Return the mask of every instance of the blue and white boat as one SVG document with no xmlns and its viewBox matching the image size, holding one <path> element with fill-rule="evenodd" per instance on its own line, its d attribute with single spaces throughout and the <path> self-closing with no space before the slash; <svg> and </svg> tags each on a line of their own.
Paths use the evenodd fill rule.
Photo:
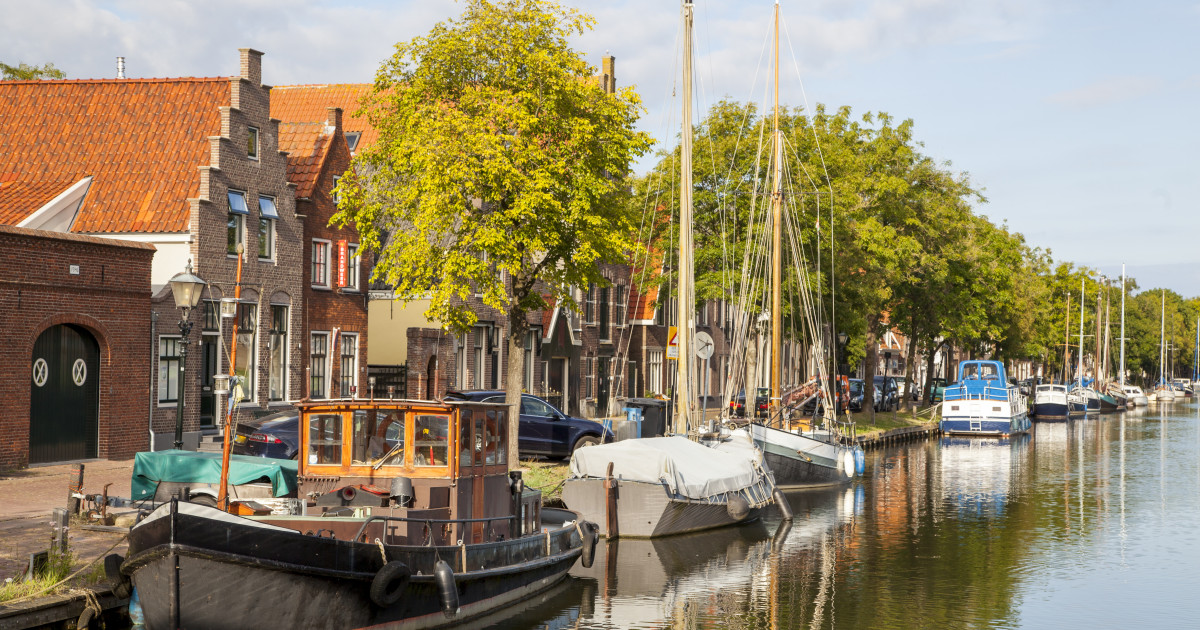
<svg viewBox="0 0 1200 630">
<path fill-rule="evenodd" d="M 1071 408 L 1071 403 L 1068 399 L 1069 395 L 1066 385 L 1048 383 L 1038 385 L 1035 391 L 1032 415 L 1035 421 L 1063 421 L 1068 419 Z M 1081 410 L 1083 405 L 1079 404 Z"/>
<path fill-rule="evenodd" d="M 989 360 L 971 360 L 960 363 L 957 382 L 945 388 L 940 429 L 947 434 L 992 435 L 1014 435 L 1029 431 L 1031 424 L 1027 410 L 1027 402 L 1016 386 L 1008 382 L 1005 369 L 1001 362 Z"/>
</svg>

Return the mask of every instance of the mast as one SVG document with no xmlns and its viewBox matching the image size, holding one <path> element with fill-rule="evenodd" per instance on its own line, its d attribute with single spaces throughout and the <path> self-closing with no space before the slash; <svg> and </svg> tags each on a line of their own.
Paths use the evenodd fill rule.
<svg viewBox="0 0 1200 630">
<path fill-rule="evenodd" d="M 1098 291 L 1096 298 L 1096 316 L 1095 320 L 1096 330 L 1095 336 L 1094 367 L 1093 373 L 1094 379 L 1094 386 L 1098 387 L 1100 379 L 1101 353 L 1101 296 Z"/>
<path fill-rule="evenodd" d="M 1110 379 L 1109 372 L 1110 364 L 1110 346 L 1111 324 L 1110 318 L 1111 314 L 1111 305 L 1109 297 L 1109 288 L 1107 279 L 1106 278 L 1105 293 L 1104 342 L 1102 355 L 1103 359 L 1101 363 L 1103 368 L 1101 374 L 1104 382 L 1107 383 Z"/>
<path fill-rule="evenodd" d="M 1079 386 L 1083 387 L 1083 324 L 1084 314 L 1085 292 L 1085 279 L 1081 279 L 1081 292 L 1080 309 L 1081 313 L 1079 327 L 1079 345 L 1078 368 L 1076 378 Z"/>
<path fill-rule="evenodd" d="M 1070 294 L 1068 290 L 1067 295 L 1067 303 L 1065 331 L 1064 348 L 1063 379 L 1064 384 L 1066 383 L 1067 379 L 1069 360 L 1069 336 L 1070 325 L 1069 321 L 1070 315 Z"/>
<path fill-rule="evenodd" d="M 1122 280 L 1121 285 L 1122 289 L 1121 302 L 1121 333 L 1120 364 L 1119 382 L 1123 387 L 1125 383 L 1125 266 L 1123 263 L 1122 268 Z"/>
<path fill-rule="evenodd" d="M 690 370 L 692 357 L 691 342 L 691 326 L 695 317 L 693 280 L 692 243 L 692 117 L 692 40 L 693 8 L 691 0 L 684 0 L 682 9 L 684 25 L 683 34 L 683 55 L 680 202 L 678 288 L 677 323 L 677 379 L 674 427 L 674 434 L 685 434 L 693 424 L 691 414 L 692 399 Z M 747 392 L 747 405 L 751 404 L 752 396 Z"/>
<path fill-rule="evenodd" d="M 1160 337 L 1160 379 L 1158 385 L 1160 386 L 1165 383 L 1165 290 L 1162 291 L 1161 308 Z"/>
<path fill-rule="evenodd" d="M 227 402 L 228 406 L 226 418 L 223 429 L 223 436 L 222 455 L 217 502 L 218 509 L 229 511 L 229 498 L 227 493 L 231 451 L 232 445 L 234 400 L 233 378 L 231 384 Z M 245 255 L 243 246 L 239 244 L 237 248 L 237 258 L 234 297 L 235 301 L 240 303 L 241 293 L 241 280 Z M 237 370 L 236 365 L 239 313 L 235 310 L 232 333 L 232 344 L 229 363 L 229 371 L 231 375 L 235 375 Z"/>
<path fill-rule="evenodd" d="M 1193 366 L 1194 364 L 1193 380 L 1192 378 L 1193 383 L 1198 379 L 1200 379 L 1200 316 L 1197 319 L 1197 326 L 1196 343 L 1194 351 L 1194 359 Z"/>
<path fill-rule="evenodd" d="M 772 197 L 772 214 L 771 301 L 771 342 L 770 409 L 770 416 L 774 417 L 778 413 L 781 402 L 781 393 L 780 382 L 781 378 L 782 314 L 782 171 L 782 149 L 779 132 L 779 104 L 778 81 L 779 72 L 778 51 L 779 45 L 778 28 L 779 4 L 776 0 L 774 11 L 774 80 L 773 155 L 774 165 Z"/>
</svg>

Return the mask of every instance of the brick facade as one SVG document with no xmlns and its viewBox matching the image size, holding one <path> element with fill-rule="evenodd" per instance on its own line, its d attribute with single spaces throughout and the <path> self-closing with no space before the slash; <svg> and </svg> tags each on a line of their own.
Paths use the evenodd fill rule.
<svg viewBox="0 0 1200 630">
<path fill-rule="evenodd" d="M 99 394 L 97 456 L 110 459 L 125 459 L 148 446 L 148 407 L 146 402 L 151 386 L 151 340 L 147 331 L 150 318 L 150 278 L 153 246 L 113 240 L 0 226 L 0 371 L 0 409 L 5 410 L 0 424 L 0 470 L 24 467 L 29 463 L 33 348 L 40 335 L 59 323 L 77 325 L 94 337 L 100 348 Z"/>
</svg>

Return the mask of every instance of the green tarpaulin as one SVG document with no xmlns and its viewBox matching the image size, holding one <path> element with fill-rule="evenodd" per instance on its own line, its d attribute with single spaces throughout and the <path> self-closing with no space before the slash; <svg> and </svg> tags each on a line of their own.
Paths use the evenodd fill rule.
<svg viewBox="0 0 1200 630">
<path fill-rule="evenodd" d="M 131 483 L 132 500 L 141 500 L 153 497 L 160 482 L 201 483 L 219 485 L 221 470 L 221 453 L 166 450 L 154 452 L 141 452 L 136 454 Z M 285 460 L 231 454 L 230 463 L 229 482 L 232 486 L 255 482 L 270 483 L 275 497 L 295 496 L 297 485 L 297 461 Z"/>
</svg>

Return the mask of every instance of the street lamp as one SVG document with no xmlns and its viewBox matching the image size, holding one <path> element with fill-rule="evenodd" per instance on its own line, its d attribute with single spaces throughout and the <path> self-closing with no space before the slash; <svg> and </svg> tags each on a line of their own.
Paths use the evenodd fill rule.
<svg viewBox="0 0 1200 630">
<path fill-rule="evenodd" d="M 181 309 L 183 314 L 179 324 L 181 337 L 180 363 L 179 368 L 177 413 L 174 442 L 174 447 L 177 451 L 182 448 L 183 420 L 185 397 L 185 370 L 189 335 L 192 325 L 189 318 L 191 309 L 198 305 L 206 282 L 192 273 L 192 266 L 190 259 L 184 272 L 176 275 L 169 281 L 176 306 Z"/>
</svg>

